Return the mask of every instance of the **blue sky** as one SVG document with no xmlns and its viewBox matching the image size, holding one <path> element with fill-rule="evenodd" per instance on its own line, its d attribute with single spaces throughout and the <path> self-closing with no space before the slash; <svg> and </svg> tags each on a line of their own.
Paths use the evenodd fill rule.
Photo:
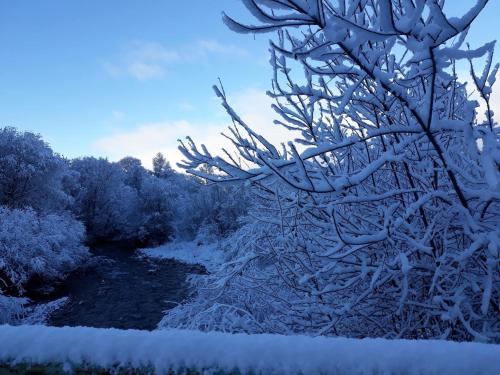
<svg viewBox="0 0 500 375">
<path fill-rule="evenodd" d="M 219 133 L 228 122 L 210 88 L 220 76 L 235 105 L 250 122 L 278 140 L 283 133 L 270 126 L 271 111 L 264 93 L 270 82 L 270 69 L 267 63 L 267 36 L 252 37 L 232 33 L 222 24 L 220 15 L 223 10 L 241 20 L 250 19 L 238 0 L 193 0 L 189 1 L 157 0 L 87 0 L 73 1 L 63 0 L 23 1 L 0 0 L 0 126 L 12 126 L 41 133 L 55 150 L 69 157 L 88 155 L 106 156 L 114 160 L 129 154 L 140 157 L 148 165 L 148 159 L 158 151 L 163 151 L 173 161 L 177 161 L 176 139 L 189 134 L 210 145 L 218 146 Z M 473 46 L 499 37 L 500 0 L 491 0 L 468 37 Z M 462 12 L 472 0 L 448 0 L 450 12 Z"/>
</svg>

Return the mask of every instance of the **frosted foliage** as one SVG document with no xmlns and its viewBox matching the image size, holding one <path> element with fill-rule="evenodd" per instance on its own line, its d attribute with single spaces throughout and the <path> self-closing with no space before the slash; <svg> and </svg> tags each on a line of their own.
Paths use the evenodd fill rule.
<svg viewBox="0 0 500 375">
<path fill-rule="evenodd" d="M 153 172 L 156 177 L 164 178 L 168 178 L 174 176 L 175 172 L 171 167 L 169 163 L 166 159 L 164 155 L 161 153 L 157 153 L 153 159 L 152 161 L 153 167 Z"/>
<path fill-rule="evenodd" d="M 124 175 L 118 164 L 113 164 L 104 159 L 84 158 L 71 161 L 72 169 L 78 172 L 78 182 L 79 188 L 76 192 L 74 210 L 78 218 L 85 223 L 90 238 L 95 239 L 111 239 L 119 233 L 128 230 L 134 210 L 133 204 L 137 201 L 136 190 L 124 184 Z"/>
<path fill-rule="evenodd" d="M 247 198 L 246 190 L 242 184 L 230 185 L 229 186 L 200 184 L 200 181 L 179 181 L 176 183 L 177 193 L 174 224 L 176 228 L 176 235 L 178 239 L 191 240 L 195 238 L 201 243 L 210 243 L 228 235 L 241 226 L 240 220 L 246 214 L 248 206 L 250 202 Z"/>
<path fill-rule="evenodd" d="M 148 245 L 158 245 L 175 237 L 189 239 L 195 238 L 200 229 L 214 236 L 221 236 L 239 227 L 238 219 L 246 210 L 246 202 L 237 191 L 241 193 L 242 189 L 233 187 L 208 186 L 200 179 L 178 173 L 171 169 L 161 153 L 155 159 L 155 171 L 147 171 L 138 159 L 127 157 L 116 163 L 107 160 L 89 157 L 73 160 L 70 165 L 75 176 L 75 188 L 70 189 L 74 199 L 73 212 L 86 225 L 88 236 L 91 241 L 108 240 L 126 240 Z"/>
<path fill-rule="evenodd" d="M 195 175 L 215 181 L 246 181 L 252 188 L 258 206 L 251 215 L 259 221 L 240 230 L 233 249 L 234 259 L 218 274 L 211 276 L 194 303 L 171 311 L 165 325 L 248 332 L 299 332 L 317 335 L 334 335 L 500 341 L 500 264 L 500 159 L 499 128 L 490 109 L 483 121 L 475 112 L 479 104 L 467 97 L 475 89 L 488 107 L 497 67 L 492 64 L 494 42 L 472 50 L 465 43 L 467 30 L 487 1 L 481 0 L 462 17 L 448 18 L 442 8 L 443 2 L 431 0 L 374 1 L 293 0 L 241 0 L 256 19 L 255 25 L 243 25 L 225 15 L 225 21 L 233 30 L 244 33 L 275 32 L 269 53 L 273 71 L 271 95 L 278 118 L 273 126 L 285 126 L 297 137 L 287 145 L 274 145 L 258 134 L 233 110 L 222 87 L 214 87 L 234 125 L 228 133 L 239 155 L 215 156 L 189 138 L 179 146 L 186 159 L 181 165 Z M 455 73 L 455 64 L 461 59 L 471 65 L 471 83 L 461 82 Z"/>
<path fill-rule="evenodd" d="M 173 196 L 172 186 L 163 180 L 156 178 L 149 178 L 144 180 L 139 193 L 140 198 L 141 216 L 141 221 L 139 229 L 139 238 L 144 239 L 150 238 L 156 243 L 166 242 L 173 233 L 172 223 L 174 219 Z"/>
<path fill-rule="evenodd" d="M 0 128 L 0 204 L 15 208 L 32 207 L 38 210 L 57 210 L 65 208 L 71 201 L 63 189 L 63 184 L 67 171 L 66 165 L 62 159 L 55 155 L 48 145 L 37 135 L 28 132 L 22 133 L 17 131 L 13 128 Z"/>
<path fill-rule="evenodd" d="M 27 303 L 27 299 L 14 297 L 4 296 L 0 289 L 0 324 L 12 324 L 16 322 L 24 315 L 25 311 L 25 304 Z"/>
<path fill-rule="evenodd" d="M 38 277 L 44 280 L 54 280 L 62 278 L 65 274 L 71 271 L 81 264 L 89 255 L 87 248 L 82 245 L 84 238 L 84 226 L 70 217 L 53 214 L 43 215 L 29 209 L 11 209 L 0 207 L 0 292 L 5 289 L 13 289 L 23 293 L 25 285 L 33 278 Z"/>
</svg>

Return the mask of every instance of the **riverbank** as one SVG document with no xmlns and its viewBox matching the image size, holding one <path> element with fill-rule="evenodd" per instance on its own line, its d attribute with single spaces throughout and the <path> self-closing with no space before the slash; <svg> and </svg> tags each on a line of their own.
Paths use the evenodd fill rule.
<svg viewBox="0 0 500 375">
<path fill-rule="evenodd" d="M 138 254 L 142 257 L 154 260 L 174 260 L 185 264 L 203 266 L 208 272 L 212 273 L 218 270 L 224 262 L 225 257 L 220 244 L 216 242 L 206 244 L 193 241 L 181 241 L 177 242 L 172 242 L 153 248 L 146 248 L 138 250 Z"/>
</svg>

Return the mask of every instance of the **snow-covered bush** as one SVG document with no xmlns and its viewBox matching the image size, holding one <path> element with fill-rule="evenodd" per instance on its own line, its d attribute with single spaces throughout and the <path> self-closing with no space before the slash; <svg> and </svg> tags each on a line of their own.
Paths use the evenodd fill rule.
<svg viewBox="0 0 500 375">
<path fill-rule="evenodd" d="M 77 267 L 89 256 L 87 248 L 82 245 L 84 238 L 84 229 L 82 224 L 67 215 L 49 214 L 40 214 L 31 209 L 9 209 L 5 207 L 0 207 L 0 289 L 14 293 L 22 293 L 27 283 L 35 277 L 42 280 L 49 281 L 60 279 Z"/>
<path fill-rule="evenodd" d="M 256 259 L 255 255 L 256 246 L 269 246 L 268 242 L 256 244 L 258 239 L 264 239 L 275 242 L 276 238 L 276 227 L 261 222 L 244 225 L 231 235 L 217 243 L 218 250 L 217 259 L 220 264 L 210 265 L 196 249 L 191 248 L 179 251 L 175 250 L 174 245 L 156 249 L 145 249 L 147 255 L 154 258 L 170 257 L 186 262 L 203 264 L 209 271 L 209 275 L 193 275 L 189 278 L 192 295 L 188 302 L 179 305 L 167 311 L 165 315 L 158 325 L 159 329 L 168 328 L 176 328 L 207 331 L 217 330 L 225 332 L 254 333 L 291 333 L 277 317 L 281 315 L 286 316 L 290 311 L 275 311 L 282 306 L 271 302 L 271 296 L 258 293 L 259 289 L 255 290 L 249 290 L 250 284 L 243 281 L 244 278 L 251 282 L 250 275 L 269 284 L 260 286 L 261 292 L 266 292 L 265 288 L 272 284 L 281 284 L 275 293 L 289 294 L 290 289 L 282 284 L 282 280 L 275 274 L 275 280 L 268 279 L 269 275 L 265 275 L 266 267 L 274 267 L 270 260 Z M 213 253 L 203 256 L 207 259 L 217 254 L 211 249 Z M 236 261 L 236 266 L 246 265 L 236 270 L 232 261 Z M 224 258 L 230 262 L 221 268 Z M 257 266 L 252 270 L 246 268 Z M 267 270 L 271 275 L 272 269 Z"/>
<path fill-rule="evenodd" d="M 71 162 L 71 168 L 78 173 L 78 188 L 74 197 L 75 201 L 73 209 L 77 218 L 84 222 L 90 240 L 107 240 L 120 239 L 120 237 L 128 237 L 129 233 L 133 232 L 138 221 L 137 214 L 137 193 L 132 187 L 125 185 L 125 175 L 120 166 L 105 159 L 87 158 L 76 159 Z"/>
<path fill-rule="evenodd" d="M 154 177 L 148 176 L 142 183 L 138 196 L 141 215 L 140 224 L 138 230 L 138 236 L 141 241 L 150 244 L 160 244 L 166 242 L 174 233 L 173 225 L 174 219 L 175 194 L 170 183 L 164 180 Z"/>
<path fill-rule="evenodd" d="M 25 298 L 13 297 L 3 295 L 0 287 L 0 325 L 5 324 L 12 324 L 18 321 L 25 313 L 25 304 L 29 301 Z"/>
<path fill-rule="evenodd" d="M 15 208 L 31 207 L 37 210 L 58 210 L 66 208 L 70 203 L 69 197 L 63 190 L 64 179 L 68 172 L 66 162 L 53 152 L 49 146 L 42 140 L 40 136 L 29 132 L 19 132 L 12 127 L 0 128 L 0 204 Z"/>
<path fill-rule="evenodd" d="M 85 223 L 90 240 L 126 240 L 150 244 L 157 244 L 167 241 L 173 233 L 174 207 L 175 197 L 182 186 L 176 186 L 175 182 L 163 178 L 159 178 L 147 171 L 141 164 L 140 160 L 130 157 L 125 158 L 116 163 L 112 163 L 105 159 L 87 158 L 72 160 L 71 167 L 78 174 L 76 186 L 79 188 L 71 190 L 75 200 L 74 211 L 77 217 Z"/>
<path fill-rule="evenodd" d="M 247 181 L 258 197 L 259 208 L 253 216 L 258 219 L 239 254 L 206 288 L 208 302 L 191 316 L 191 327 L 250 331 L 301 332 L 324 335 L 500 340 L 499 302 L 500 296 L 500 159 L 499 127 L 490 108 L 490 96 L 498 66 L 493 66 L 493 42 L 472 50 L 465 42 L 468 29 L 487 1 L 481 0 L 461 17 L 446 17 L 442 2 L 433 0 L 412 1 L 242 0 L 260 24 L 246 27 L 225 15 L 227 25 L 238 32 L 248 33 L 278 31 L 271 45 L 271 63 L 274 70 L 271 95 L 276 101 L 274 108 L 281 119 L 274 122 L 291 130 L 296 140 L 278 148 L 250 128 L 232 109 L 222 88 L 215 88 L 234 124 L 230 135 L 239 153 L 238 157 L 213 157 L 204 147 L 199 148 L 189 139 L 179 147 L 186 157 L 183 167 L 197 176 L 215 181 Z M 455 67 L 464 61 L 470 65 L 472 87 L 458 78 Z M 469 98 L 473 89 L 486 109 L 484 120 L 477 114 L 479 103 Z M 252 167 L 242 169 L 242 160 Z"/>
<path fill-rule="evenodd" d="M 181 238 L 190 240 L 197 237 L 201 242 L 208 243 L 224 237 L 228 235 L 240 227 L 242 218 L 244 217 L 250 204 L 246 190 L 242 184 L 221 186 L 223 185 L 208 185 L 196 180 L 189 180 L 179 185 L 187 188 L 178 191 L 178 201 L 177 199 L 175 224 L 177 234 Z"/>
</svg>

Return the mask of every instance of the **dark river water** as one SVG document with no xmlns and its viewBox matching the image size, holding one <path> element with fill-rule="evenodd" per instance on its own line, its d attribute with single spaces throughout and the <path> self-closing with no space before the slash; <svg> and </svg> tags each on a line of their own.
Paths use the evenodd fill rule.
<svg viewBox="0 0 500 375">
<path fill-rule="evenodd" d="M 187 297 L 188 291 L 186 279 L 189 273 L 197 273 L 202 272 L 199 267 L 186 265 L 172 260 L 157 260 L 139 259 L 132 250 L 124 248 L 115 244 L 98 247 L 92 250 L 94 256 L 99 257 L 94 259 L 95 266 L 76 272 L 69 277 L 59 289 L 58 296 L 69 296 L 69 302 L 51 315 L 48 324 L 55 326 L 79 326 L 145 329 L 149 330 L 154 329 L 163 316 L 163 312 L 181 302 Z"/>
</svg>

